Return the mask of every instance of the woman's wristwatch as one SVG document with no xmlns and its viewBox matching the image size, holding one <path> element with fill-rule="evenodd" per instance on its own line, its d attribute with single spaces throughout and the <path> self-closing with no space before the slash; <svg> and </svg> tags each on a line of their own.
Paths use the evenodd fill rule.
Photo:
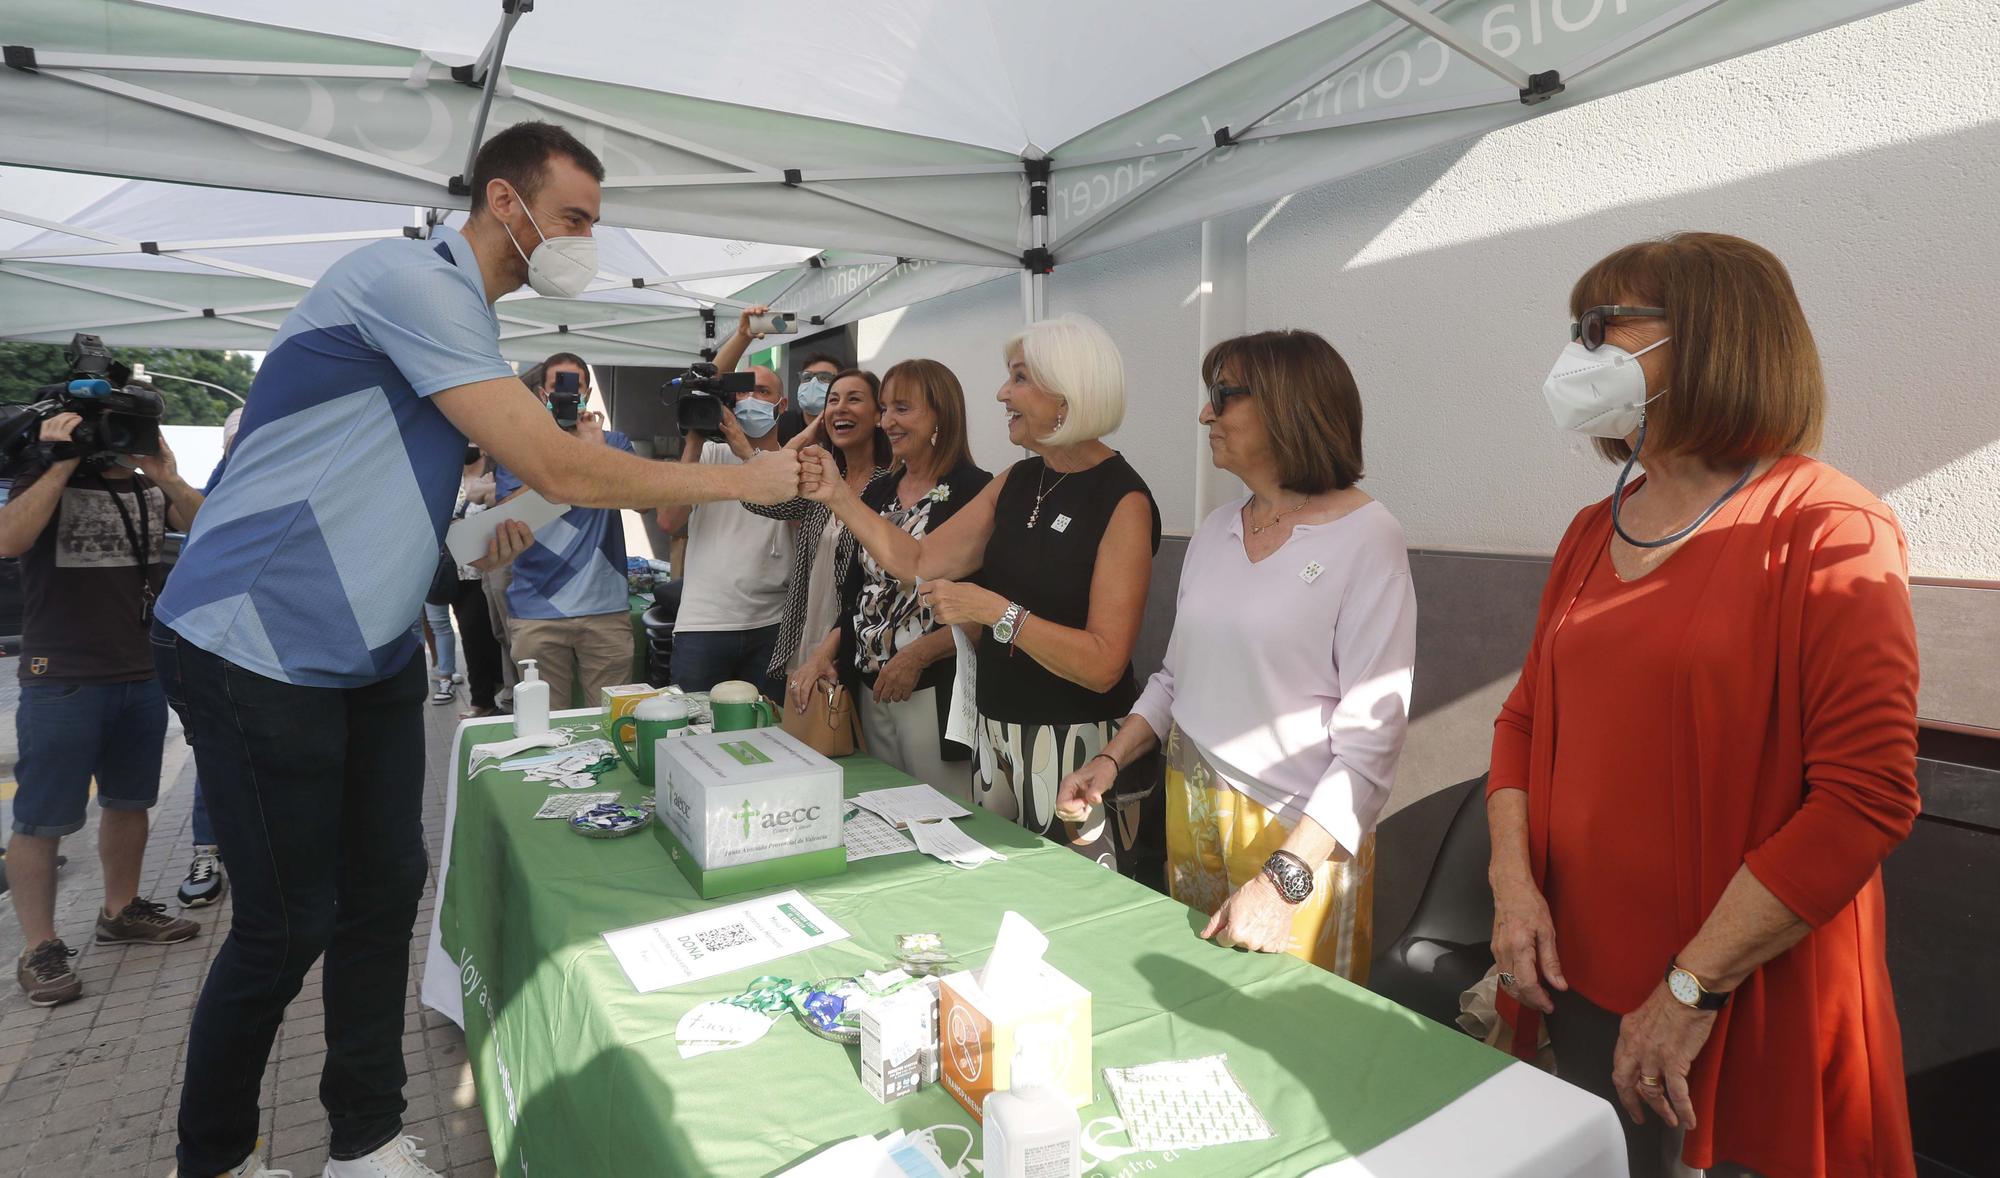
<svg viewBox="0 0 2000 1178">
<path fill-rule="evenodd" d="M 1289 852 L 1281 850 L 1273 853 L 1262 867 L 1262 874 L 1269 879 L 1285 902 L 1295 906 L 1309 898 L 1314 888 L 1314 873 L 1301 858 Z"/>
<path fill-rule="evenodd" d="M 1707 1011 L 1720 1010 L 1729 1000 L 1731 993 L 1711 990 L 1693 973 L 1673 962 L 1666 971 L 1665 980 L 1671 996 L 1678 1002 L 1692 1009 Z"/>
<path fill-rule="evenodd" d="M 1002 645 L 1011 645 L 1017 635 L 1021 622 L 1028 612 L 1016 602 L 1010 602 L 1000 618 L 993 625 L 991 629 L 995 641 Z"/>
</svg>

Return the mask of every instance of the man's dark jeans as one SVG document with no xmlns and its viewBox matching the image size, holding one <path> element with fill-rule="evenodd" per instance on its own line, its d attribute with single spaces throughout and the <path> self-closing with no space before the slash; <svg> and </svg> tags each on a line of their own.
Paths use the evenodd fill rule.
<svg viewBox="0 0 2000 1178">
<path fill-rule="evenodd" d="M 780 624 L 750 630 L 732 631 L 676 631 L 670 668 L 672 682 L 687 692 L 708 692 L 719 682 L 738 679 L 751 683 L 767 696 L 782 701 L 784 684 L 783 676 L 770 674 L 768 668 L 779 635 Z"/>
<path fill-rule="evenodd" d="M 258 1138 L 260 1085 L 276 1032 L 307 971 L 324 954 L 325 1057 L 319 1091 L 331 1125 L 331 1156 L 343 1160 L 367 1155 L 401 1133 L 405 1074 L 402 1045 L 411 935 L 428 868 L 422 833 L 425 671 L 418 657 L 378 683 L 349 689 L 299 687 L 254 674 L 155 626 L 154 656 L 167 699 L 182 717 L 235 901 L 231 929 L 206 979 L 193 1017 L 179 1124 L 179 1173 L 199 1175 L 226 1173 L 253 1153 Z"/>
</svg>

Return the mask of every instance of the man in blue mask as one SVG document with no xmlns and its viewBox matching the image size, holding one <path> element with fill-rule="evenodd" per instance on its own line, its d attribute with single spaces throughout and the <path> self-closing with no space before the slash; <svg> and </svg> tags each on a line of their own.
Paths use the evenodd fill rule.
<svg viewBox="0 0 2000 1178">
<path fill-rule="evenodd" d="M 671 665 L 672 682 L 688 691 L 707 691 L 718 682 L 735 679 L 751 682 L 771 698 L 779 698 L 779 685 L 767 671 L 783 618 L 791 545 L 784 522 L 759 516 L 732 502 L 714 502 L 695 507 L 663 507 L 658 514 L 661 528 L 671 534 L 686 526 L 687 543 L 678 574 L 683 584 Z M 695 431 L 686 435 L 681 459 L 685 464 L 734 465 L 781 446 L 776 419 L 787 406 L 780 380 L 772 368 L 753 366 L 757 386 L 722 415 L 723 442 L 707 441 Z"/>
</svg>

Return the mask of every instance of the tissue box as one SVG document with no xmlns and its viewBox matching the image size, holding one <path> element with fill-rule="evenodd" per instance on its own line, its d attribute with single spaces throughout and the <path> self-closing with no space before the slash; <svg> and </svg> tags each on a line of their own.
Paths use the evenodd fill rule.
<svg viewBox="0 0 2000 1178">
<path fill-rule="evenodd" d="M 711 898 L 843 872 L 846 868 L 842 821 L 842 769 L 777 727 L 696 735 L 657 741 L 655 759 L 657 811 L 662 821 L 652 824 L 657 836 L 701 897 Z"/>
<path fill-rule="evenodd" d="M 877 1101 L 885 1103 L 910 1094 L 937 1078 L 937 1021 L 939 997 L 935 978 L 868 1002 L 859 1015 L 861 1038 L 859 1061 L 863 1086 Z"/>
<path fill-rule="evenodd" d="M 620 717 L 629 714 L 642 701 L 667 692 L 666 688 L 655 688 L 647 683 L 604 687 L 600 693 L 600 704 L 606 714 L 605 721 L 606 729 Z"/>
<path fill-rule="evenodd" d="M 941 980 L 939 1018 L 942 1084 L 975 1119 L 983 1119 L 982 1107 L 986 1094 L 1010 1088 L 1012 1063 L 1017 1044 L 1029 1040 L 1034 1049 L 1050 1053 L 1057 1085 L 1078 1109 L 1092 1103 L 1091 1032 L 1090 992 L 1045 962 L 1039 962 L 1037 979 L 1026 997 L 1003 1002 L 983 993 L 974 970 L 948 975 Z"/>
</svg>

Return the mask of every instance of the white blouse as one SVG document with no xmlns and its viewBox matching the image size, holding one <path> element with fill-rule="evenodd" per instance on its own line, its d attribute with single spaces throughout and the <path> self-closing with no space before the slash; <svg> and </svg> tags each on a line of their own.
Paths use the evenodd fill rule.
<svg viewBox="0 0 2000 1178">
<path fill-rule="evenodd" d="M 1416 606 L 1402 527 L 1387 509 L 1374 501 L 1330 523 L 1296 525 L 1283 546 L 1256 564 L 1243 548 L 1242 499 L 1212 512 L 1190 540 L 1180 582 L 1175 625 L 1164 663 L 1133 708 L 1164 741 L 1175 723 L 1230 787 L 1278 814 L 1288 826 L 1309 815 L 1353 855 L 1374 827 L 1390 791 L 1407 729 L 1415 656 Z"/>
</svg>

